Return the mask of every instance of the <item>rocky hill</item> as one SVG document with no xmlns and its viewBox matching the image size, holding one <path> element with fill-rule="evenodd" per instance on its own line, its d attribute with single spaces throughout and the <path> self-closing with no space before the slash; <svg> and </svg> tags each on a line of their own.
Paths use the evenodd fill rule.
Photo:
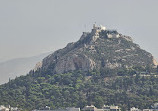
<svg viewBox="0 0 158 111">
<path fill-rule="evenodd" d="M 65 48 L 58 50 L 44 59 L 42 65 L 41 70 L 46 70 L 51 67 L 51 72 L 49 73 L 63 73 L 76 70 L 80 70 L 87 71 L 95 69 L 106 68 L 112 69 L 123 68 L 129 68 L 135 66 L 144 66 L 148 65 L 153 66 L 157 65 L 152 55 L 148 52 L 140 48 L 137 44 L 133 43 L 133 41 L 131 37 L 123 35 L 119 33 L 115 30 L 108 30 L 102 27 L 93 26 L 93 28 L 91 32 L 84 32 L 80 39 L 77 42 L 73 43 L 69 43 Z"/>
<path fill-rule="evenodd" d="M 33 109 L 38 109 L 49 105 L 52 109 L 68 107 L 79 107 L 83 108 L 85 105 L 89 105 L 93 104 L 99 108 L 103 106 L 104 104 L 109 105 L 117 105 L 121 107 L 123 111 L 125 111 L 134 106 L 142 109 L 148 108 L 154 103 L 158 101 L 158 68 L 154 68 L 157 64 L 152 55 L 146 51 L 141 49 L 137 44 L 133 43 L 131 37 L 125 36 L 119 33 L 115 30 L 107 30 L 104 26 L 97 27 L 95 24 L 91 32 L 84 32 L 79 41 L 74 43 L 70 43 L 64 48 L 56 51 L 52 54 L 43 59 L 42 63 L 37 64 L 36 68 L 30 71 L 30 73 L 25 76 L 21 76 L 14 79 L 5 84 L 0 86 L 0 105 L 10 105 L 14 107 L 18 106 L 24 110 L 29 111 Z"/>
</svg>

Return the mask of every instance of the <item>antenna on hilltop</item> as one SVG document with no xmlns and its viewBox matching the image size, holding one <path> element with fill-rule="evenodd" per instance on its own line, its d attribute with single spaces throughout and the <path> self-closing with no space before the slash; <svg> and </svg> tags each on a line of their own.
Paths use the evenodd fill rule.
<svg viewBox="0 0 158 111">
<path fill-rule="evenodd" d="M 93 27 L 94 30 L 96 27 L 96 22 L 94 22 Z"/>
<path fill-rule="evenodd" d="M 86 33 L 86 24 L 84 25 L 85 31 Z"/>
<path fill-rule="evenodd" d="M 95 27 L 96 26 L 96 22 L 94 22 Z"/>
</svg>

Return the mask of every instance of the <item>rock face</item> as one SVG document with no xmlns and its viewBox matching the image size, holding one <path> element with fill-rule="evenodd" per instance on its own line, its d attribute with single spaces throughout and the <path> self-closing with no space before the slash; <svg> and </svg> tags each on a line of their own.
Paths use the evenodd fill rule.
<svg viewBox="0 0 158 111">
<path fill-rule="evenodd" d="M 95 62 L 89 58 L 85 55 L 78 55 L 75 54 L 71 55 L 67 57 L 62 58 L 56 65 L 55 69 L 54 69 L 56 73 L 61 73 L 70 71 L 77 70 L 82 69 L 80 70 L 86 71 L 91 70 L 95 68 Z"/>
<path fill-rule="evenodd" d="M 45 58 L 43 60 L 40 70 L 48 70 L 49 68 L 49 73 L 63 73 L 76 70 L 80 70 L 87 71 L 95 69 L 106 68 L 112 69 L 119 68 L 123 68 L 121 67 L 127 68 L 135 66 L 144 66 L 148 65 L 155 66 L 157 62 L 156 62 L 151 54 L 144 50 L 140 48 L 137 44 L 133 43 L 133 41 L 131 37 L 123 35 L 119 33 L 115 30 L 108 30 L 104 28 L 100 27 L 98 27 L 95 25 L 92 30 L 91 32 L 84 32 L 80 39 L 76 42 L 74 43 L 70 43 L 64 48 L 56 51 Z"/>
</svg>

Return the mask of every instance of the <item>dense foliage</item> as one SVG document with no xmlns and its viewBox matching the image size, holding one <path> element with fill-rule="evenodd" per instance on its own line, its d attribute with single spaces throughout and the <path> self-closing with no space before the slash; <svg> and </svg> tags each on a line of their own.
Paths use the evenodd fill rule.
<svg viewBox="0 0 158 111">
<path fill-rule="evenodd" d="M 19 77 L 14 80 L 9 81 L 9 83 L 0 86 L 0 103 L 5 105 L 9 104 L 12 106 L 17 106 L 27 110 L 39 108 L 46 106 L 50 106 L 52 109 L 66 107 L 74 106 L 83 108 L 86 105 L 94 104 L 94 105 L 99 108 L 104 104 L 113 105 L 119 105 L 123 110 L 128 109 L 133 106 L 141 108 L 149 108 L 154 102 L 158 102 L 158 77 L 150 75 L 151 76 L 144 76 L 137 74 L 133 73 L 141 69 L 140 66 L 136 68 L 131 70 L 124 70 L 118 71 L 117 74 L 112 76 L 112 73 L 116 73 L 109 70 L 103 70 L 99 71 L 95 70 L 90 72 L 75 71 L 70 73 L 49 75 L 47 74 L 41 74 L 36 72 L 32 72 L 32 74 L 28 74 L 27 76 L 23 76 Z"/>
</svg>

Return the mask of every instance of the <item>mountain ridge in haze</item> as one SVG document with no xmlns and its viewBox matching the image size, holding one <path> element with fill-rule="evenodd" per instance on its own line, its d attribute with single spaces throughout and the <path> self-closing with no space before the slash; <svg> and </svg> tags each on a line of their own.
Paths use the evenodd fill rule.
<svg viewBox="0 0 158 111">
<path fill-rule="evenodd" d="M 0 80 L 0 84 L 1 84 L 5 83 L 9 81 L 9 79 L 15 79 L 13 78 L 18 77 L 22 75 L 27 75 L 25 74 L 29 73 L 30 69 L 33 69 L 35 67 L 36 63 L 42 61 L 43 58 L 50 54 L 50 52 L 46 53 L 45 53 L 35 56 L 22 58 L 18 58 L 5 61 L 0 63 L 0 73 L 1 77 Z"/>
</svg>

